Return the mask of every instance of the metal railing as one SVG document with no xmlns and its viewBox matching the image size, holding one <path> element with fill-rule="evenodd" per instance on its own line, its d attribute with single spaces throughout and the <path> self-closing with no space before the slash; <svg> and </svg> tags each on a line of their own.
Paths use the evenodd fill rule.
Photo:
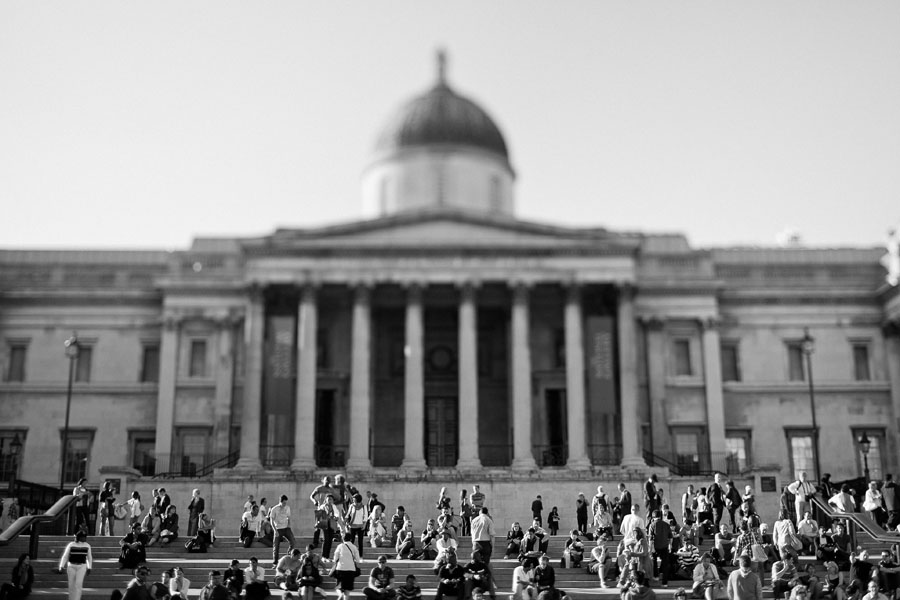
<svg viewBox="0 0 900 600">
<path fill-rule="evenodd" d="M 0 546 L 7 545 L 23 533 L 30 529 L 29 554 L 32 560 L 39 558 L 39 540 L 41 524 L 47 523 L 58 522 L 68 514 L 70 508 L 78 502 L 79 498 L 73 495 L 66 495 L 61 498 L 43 514 L 22 516 L 0 534 Z"/>
<path fill-rule="evenodd" d="M 622 450 L 621 445 L 613 444 L 588 444 L 588 454 L 592 465 L 603 466 L 616 466 L 620 464 L 622 459 Z"/>
<path fill-rule="evenodd" d="M 173 478 L 177 477 L 200 478 L 211 476 L 215 468 L 228 468 L 234 466 L 239 456 L 238 451 L 225 455 L 214 454 L 200 455 L 182 455 L 178 454 L 168 455 L 160 455 L 156 457 L 155 463 L 144 463 L 146 469 L 141 471 L 143 475 L 158 478 Z"/>
<path fill-rule="evenodd" d="M 334 445 L 316 444 L 315 449 L 315 457 L 316 465 L 320 467 L 331 468 L 340 468 L 346 466 L 346 459 L 349 452 L 349 445 Z"/>
<path fill-rule="evenodd" d="M 289 468 L 292 462 L 294 454 L 294 444 L 283 444 L 281 445 L 261 445 L 259 451 L 260 461 L 265 469 L 284 469 Z"/>
<path fill-rule="evenodd" d="M 644 450 L 643 456 L 648 465 L 668 468 L 675 476 L 711 476 L 717 473 L 729 475 L 738 475 L 747 469 L 749 465 L 742 465 L 735 455 L 731 453 L 708 453 L 673 455 L 660 455 Z"/>
<path fill-rule="evenodd" d="M 867 514 L 853 512 L 849 513 L 837 511 L 824 500 L 818 496 L 814 496 L 811 501 L 813 508 L 813 516 L 819 524 L 831 523 L 836 520 L 844 521 L 848 525 L 846 529 L 852 540 L 852 546 L 856 548 L 858 533 L 864 533 L 874 541 L 891 545 L 895 544 L 899 541 L 896 535 L 886 531 L 881 527 Z"/>
<path fill-rule="evenodd" d="M 551 445 L 532 445 L 533 453 L 540 467 L 564 467 L 568 459 L 568 449 L 566 445 L 562 444 L 555 444 Z"/>
</svg>

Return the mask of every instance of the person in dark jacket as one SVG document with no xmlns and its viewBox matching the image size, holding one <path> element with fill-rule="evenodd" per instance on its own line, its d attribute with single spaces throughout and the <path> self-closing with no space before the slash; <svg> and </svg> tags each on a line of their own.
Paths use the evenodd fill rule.
<svg viewBox="0 0 900 600">
<path fill-rule="evenodd" d="M 34 579 L 34 574 L 29 553 L 24 553 L 20 555 L 16 565 L 12 571 L 10 583 L 4 583 L 0 589 L 0 600 L 19 600 L 27 597 L 31 592 Z"/>
</svg>

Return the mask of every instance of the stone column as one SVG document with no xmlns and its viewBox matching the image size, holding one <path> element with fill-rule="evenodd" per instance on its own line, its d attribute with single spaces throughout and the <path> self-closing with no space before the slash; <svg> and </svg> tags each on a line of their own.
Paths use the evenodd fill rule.
<svg viewBox="0 0 900 600">
<path fill-rule="evenodd" d="M 173 448 L 172 440 L 174 424 L 174 406 L 176 389 L 180 320 L 173 315 L 164 315 L 161 340 L 156 425 L 156 433 L 155 456 L 158 462 L 157 471 L 168 471 L 173 470 L 169 465 Z"/>
<path fill-rule="evenodd" d="M 245 337 L 246 343 L 241 435 L 240 458 L 234 468 L 242 470 L 262 470 L 259 456 L 260 444 L 261 402 L 263 361 L 264 326 L 265 310 L 262 289 L 255 288 L 250 291 L 245 319 Z"/>
<path fill-rule="evenodd" d="M 466 283 L 460 287 L 459 322 L 459 398 L 458 409 L 459 456 L 457 466 L 460 470 L 480 469 L 482 465 L 479 456 L 478 433 L 478 377 L 477 354 L 477 315 L 476 290 L 474 284 Z"/>
<path fill-rule="evenodd" d="M 656 318 L 649 318 L 644 321 L 646 336 L 647 369 L 651 422 L 651 433 L 653 446 L 650 450 L 656 455 L 664 456 L 668 454 L 670 439 L 665 409 L 666 373 L 666 363 L 665 324 L 663 320 Z"/>
<path fill-rule="evenodd" d="M 513 470 L 526 471 L 538 469 L 532 451 L 532 383 L 530 343 L 529 289 L 523 284 L 516 284 L 513 289 L 512 312 L 511 318 L 512 324 L 512 349 L 513 437 L 514 454 L 512 464 Z"/>
<path fill-rule="evenodd" d="M 717 321 L 712 318 L 702 322 L 703 333 L 704 379 L 706 390 L 706 404 L 709 445 L 713 468 L 717 468 L 720 459 L 724 467 L 724 457 L 726 452 L 724 406 L 721 371 L 720 340 Z"/>
<path fill-rule="evenodd" d="M 895 431 L 900 429 L 900 321 L 891 321 L 883 329 L 886 345 L 887 363 L 891 397 L 893 410 Z"/>
<path fill-rule="evenodd" d="M 567 467 L 571 469 L 589 469 L 591 465 L 587 455 L 586 441 L 585 378 L 582 307 L 581 300 L 581 287 L 575 284 L 568 286 L 564 313 L 565 333 L 568 451 Z"/>
<path fill-rule="evenodd" d="M 371 329 L 370 288 L 364 285 L 358 285 L 355 290 L 352 318 L 351 393 L 350 404 L 350 444 L 347 468 L 351 470 L 364 470 L 372 468 L 369 456 L 370 393 L 370 346 Z"/>
<path fill-rule="evenodd" d="M 634 288 L 628 283 L 619 288 L 617 319 L 620 367 L 622 442 L 623 456 L 621 466 L 627 468 L 646 468 L 646 463 L 643 457 L 639 416 L 639 406 L 637 372 L 637 351 L 634 306 Z"/>
<path fill-rule="evenodd" d="M 400 469 L 409 471 L 424 470 L 427 466 L 424 457 L 424 381 L 423 348 L 424 331 L 423 320 L 422 289 L 418 284 L 411 284 L 407 290 L 405 333 L 406 341 L 404 351 L 405 364 L 404 379 L 404 456 Z"/>
<path fill-rule="evenodd" d="M 228 453 L 230 444 L 232 399 L 234 384 L 234 330 L 235 322 L 231 315 L 215 319 L 218 329 L 218 344 L 215 371 L 215 399 L 214 412 L 215 416 L 214 431 L 214 454 L 219 457 L 225 457 Z"/>
<path fill-rule="evenodd" d="M 303 287 L 298 310 L 298 353 L 295 421 L 294 434 L 294 456 L 291 466 L 291 471 L 310 471 L 316 468 L 314 441 L 315 443 L 315 419 L 317 372 L 317 333 L 318 325 L 317 290 L 315 286 L 310 284 Z"/>
</svg>

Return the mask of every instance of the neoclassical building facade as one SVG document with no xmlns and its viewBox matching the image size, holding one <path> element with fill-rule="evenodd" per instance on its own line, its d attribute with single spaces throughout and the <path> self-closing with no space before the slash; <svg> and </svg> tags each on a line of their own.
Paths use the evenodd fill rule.
<svg viewBox="0 0 900 600">
<path fill-rule="evenodd" d="M 514 173 L 504 137 L 486 111 L 448 86 L 442 64 L 435 86 L 401 107 L 378 138 L 372 162 L 362 177 L 363 219 L 326 227 L 279 230 L 259 238 L 200 238 L 182 252 L 0 250 L 0 436 L 6 447 L 17 437 L 25 450 L 16 459 L 2 453 L 0 476 L 53 485 L 86 476 L 96 482 L 114 467 L 153 477 L 309 476 L 339 469 L 362 479 L 379 474 L 573 475 L 666 470 L 674 476 L 702 475 L 718 469 L 736 477 L 762 470 L 790 480 L 800 470 L 831 472 L 835 480 L 860 476 L 866 464 L 874 477 L 897 469 L 900 412 L 900 293 L 886 281 L 881 248 L 693 248 L 684 236 L 541 224 L 515 218 Z M 63 343 L 76 332 L 78 355 L 67 358 Z M 872 443 L 864 456 L 858 440 L 865 433 Z"/>
</svg>

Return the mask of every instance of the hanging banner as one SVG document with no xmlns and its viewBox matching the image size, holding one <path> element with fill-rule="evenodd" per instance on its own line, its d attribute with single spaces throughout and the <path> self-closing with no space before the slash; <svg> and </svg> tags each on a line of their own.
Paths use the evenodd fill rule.
<svg viewBox="0 0 900 600">
<path fill-rule="evenodd" d="M 587 368 L 588 373 L 587 384 L 587 390 L 589 405 L 593 414 L 616 414 L 616 395 L 614 325 L 613 317 L 599 316 L 591 316 L 586 319 L 586 332 Z"/>
</svg>

